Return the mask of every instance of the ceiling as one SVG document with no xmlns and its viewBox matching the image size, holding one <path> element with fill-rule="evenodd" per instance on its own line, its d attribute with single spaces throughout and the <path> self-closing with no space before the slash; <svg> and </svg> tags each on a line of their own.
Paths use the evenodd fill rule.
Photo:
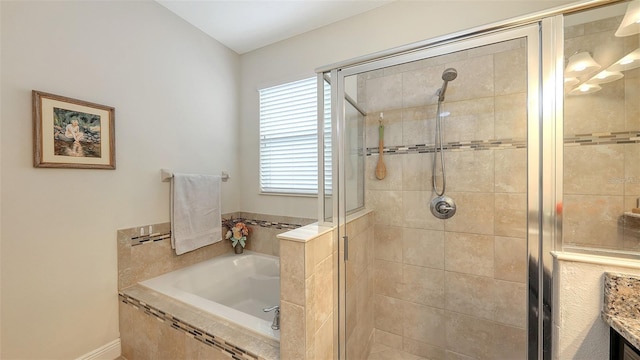
<svg viewBox="0 0 640 360">
<path fill-rule="evenodd" d="M 370 10 L 394 1 L 393 0 L 212 0 L 155 0 L 160 4 L 231 49 L 239 54 L 245 53 L 262 47 L 321 27 Z"/>
</svg>

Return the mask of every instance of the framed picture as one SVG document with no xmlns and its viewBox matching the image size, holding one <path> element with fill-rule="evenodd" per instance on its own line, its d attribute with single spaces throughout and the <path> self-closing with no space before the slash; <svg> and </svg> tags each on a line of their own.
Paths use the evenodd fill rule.
<svg viewBox="0 0 640 360">
<path fill-rule="evenodd" d="M 115 169 L 115 108 L 42 92 L 32 90 L 33 114 L 34 167 L 65 168 L 107 169 Z"/>
</svg>

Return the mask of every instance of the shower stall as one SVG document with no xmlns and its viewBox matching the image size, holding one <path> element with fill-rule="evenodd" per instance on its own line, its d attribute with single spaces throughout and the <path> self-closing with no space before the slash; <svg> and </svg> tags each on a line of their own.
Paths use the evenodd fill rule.
<svg viewBox="0 0 640 360">
<path fill-rule="evenodd" d="M 563 169 L 563 121 L 570 116 L 562 104 L 586 100 L 565 99 L 563 76 L 565 46 L 565 20 L 585 15 L 605 2 L 591 2 L 446 36 L 318 69 L 319 96 L 320 170 L 321 187 L 319 217 L 338 228 L 338 247 L 336 297 L 338 316 L 334 325 L 337 336 L 336 356 L 342 359 L 387 359 L 407 357 L 413 359 L 551 359 L 553 251 L 572 246 L 562 243 L 563 173 L 574 170 Z M 375 170 L 380 156 L 384 156 L 386 173 L 382 180 Z M 625 40 L 632 49 L 640 47 L 637 37 Z"/>
</svg>

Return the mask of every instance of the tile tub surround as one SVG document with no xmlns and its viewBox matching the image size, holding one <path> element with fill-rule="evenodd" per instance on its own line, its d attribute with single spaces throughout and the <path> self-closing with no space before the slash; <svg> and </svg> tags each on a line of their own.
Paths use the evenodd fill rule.
<svg viewBox="0 0 640 360">
<path fill-rule="evenodd" d="M 170 246 L 170 223 L 152 224 L 153 234 L 148 234 L 149 225 L 127 229 L 118 230 L 118 272 L 119 278 L 118 287 L 120 292 L 124 291 L 133 298 L 145 302 L 149 300 L 144 297 L 140 298 L 141 290 L 131 293 L 138 282 L 200 262 L 233 251 L 228 241 L 223 241 L 177 256 Z M 279 256 L 279 246 L 276 235 L 301 226 L 312 221 L 307 219 L 238 212 L 223 215 L 224 219 L 231 217 L 248 221 L 253 231 L 252 236 L 247 243 L 249 250 Z M 120 308 L 120 331 L 138 334 L 128 338 L 122 337 L 123 349 L 129 346 L 146 350 L 145 356 L 135 356 L 130 358 L 142 358 L 159 350 L 153 345 L 140 344 L 139 337 L 148 330 L 138 328 L 138 323 L 130 321 L 129 317 L 135 317 L 144 323 L 139 314 L 131 311 L 121 303 Z M 200 343 L 190 347 L 184 344 L 187 353 L 176 358 L 197 358 L 197 353 L 206 358 L 218 356 L 216 352 L 208 344 L 202 343 L 202 339 L 197 339 Z M 175 329 L 154 330 L 152 334 L 174 337 Z M 159 302 L 158 313 L 167 312 L 162 308 L 167 300 Z M 214 326 L 216 322 L 210 323 L 200 323 L 201 327 Z M 171 309 L 178 309 L 178 305 L 173 304 Z M 184 304 L 177 302 L 183 308 L 189 308 Z M 150 313 L 139 312 L 146 317 Z M 234 335 L 233 339 L 243 339 Z M 278 358 L 269 356 L 264 359 Z M 141 229 L 146 234 L 141 236 Z M 197 351 L 191 354 L 187 351 Z M 242 346 L 248 345 L 242 342 Z M 180 309 L 176 311 L 187 311 Z"/>
<path fill-rule="evenodd" d="M 605 322 L 624 337 L 628 341 L 637 348 L 640 348 L 640 276 L 629 275 L 625 274 L 606 272 L 604 275 L 604 301 L 603 305 L 602 316 Z"/>
<path fill-rule="evenodd" d="M 602 90 L 593 94 L 578 96 L 566 95 L 564 101 L 564 174 L 563 185 L 564 191 L 563 210 L 563 248 L 582 247 L 610 250 L 640 251 L 640 221 L 624 218 L 623 213 L 631 210 L 640 194 L 640 114 L 640 104 L 637 100 L 640 93 L 640 69 L 625 71 L 623 79 L 602 85 Z M 572 26 L 565 28 L 565 54 L 572 54 L 579 50 L 589 51 L 598 63 L 605 67 L 640 46 L 640 34 L 622 38 L 613 36 L 622 17 L 614 17 Z"/>
<path fill-rule="evenodd" d="M 123 289 L 144 280 L 206 260 L 232 251 L 230 243 L 224 240 L 190 252 L 177 256 L 171 248 L 170 241 L 170 223 L 162 223 L 118 230 L 118 259 L 119 289 Z M 243 212 L 223 214 L 223 218 L 233 218 L 247 222 L 252 230 L 246 249 L 270 255 L 279 256 L 279 244 L 276 235 L 313 222 L 311 219 L 287 217 Z M 147 234 L 150 225 L 154 234 Z M 145 235 L 140 235 L 142 230 Z"/>
<path fill-rule="evenodd" d="M 123 356 L 128 359 L 161 358 L 186 359 L 222 359 L 255 360 L 280 360 L 278 342 L 248 331 L 207 313 L 185 305 L 173 299 L 138 285 L 134 285 L 120 292 L 119 296 L 120 328 Z"/>
<path fill-rule="evenodd" d="M 281 342 L 280 355 L 283 360 L 322 359 L 334 358 L 336 347 L 334 327 L 337 314 L 334 295 L 335 285 L 335 257 L 337 253 L 336 237 L 332 228 L 312 224 L 279 235 L 281 255 L 280 269 L 281 285 Z"/>
<path fill-rule="evenodd" d="M 526 357 L 526 141 L 526 76 L 524 42 L 514 40 L 367 73 L 359 76 L 358 100 L 363 99 L 363 108 L 384 111 L 385 138 L 387 177 L 381 181 L 375 178 L 378 112 L 367 117 L 366 194 L 366 205 L 374 211 L 374 312 L 375 342 L 418 357 L 440 359 L 451 357 L 489 359 Z M 441 74 L 447 66 L 458 69 L 458 78 L 449 84 L 444 110 L 451 113 L 444 121 L 445 160 L 447 168 L 447 192 L 457 203 L 457 214 L 449 220 L 439 220 L 430 213 L 429 203 L 433 195 L 431 180 L 436 107 L 435 91 L 442 85 Z M 398 94 L 387 91 L 394 86 L 400 90 Z"/>
</svg>

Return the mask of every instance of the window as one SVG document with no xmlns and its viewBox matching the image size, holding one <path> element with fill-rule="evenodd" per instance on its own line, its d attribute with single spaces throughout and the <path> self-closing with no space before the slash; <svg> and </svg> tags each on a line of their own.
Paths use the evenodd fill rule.
<svg viewBox="0 0 640 360">
<path fill-rule="evenodd" d="M 310 78 L 260 90 L 260 183 L 261 191 L 267 193 L 302 194 L 317 194 L 318 188 L 317 101 L 317 77 Z M 328 102 L 329 90 L 325 85 L 325 102 Z"/>
</svg>

